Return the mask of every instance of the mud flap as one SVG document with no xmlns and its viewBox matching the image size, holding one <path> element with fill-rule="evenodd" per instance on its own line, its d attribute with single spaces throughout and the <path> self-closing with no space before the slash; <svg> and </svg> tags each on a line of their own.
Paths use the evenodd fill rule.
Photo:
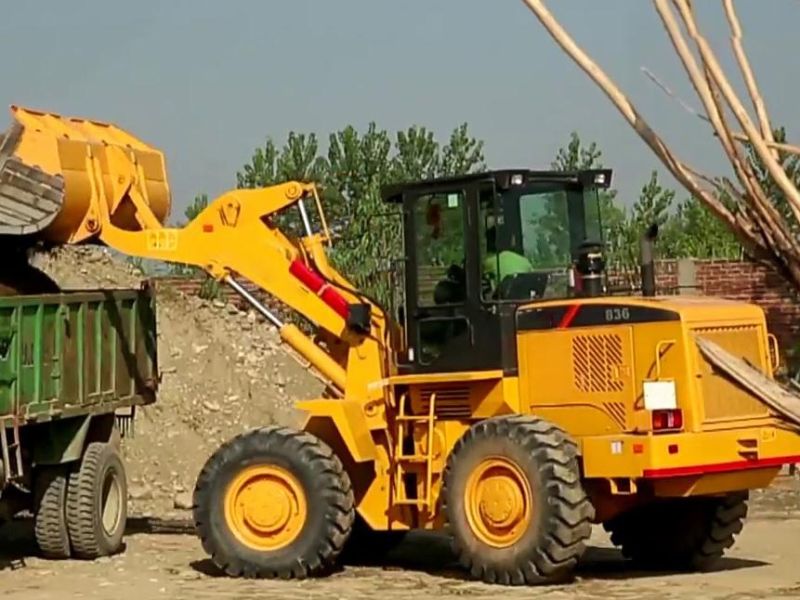
<svg viewBox="0 0 800 600">
<path fill-rule="evenodd" d="M 55 218 L 62 208 L 64 196 L 64 181 L 62 177 L 51 175 L 36 167 L 25 164 L 13 155 L 23 131 L 23 127 L 15 122 L 0 138 L 0 235 L 28 235 L 37 233 L 47 227 Z"/>
<path fill-rule="evenodd" d="M 35 425 L 30 430 L 34 432 L 33 457 L 33 466 L 54 465 L 63 464 L 79 460 L 83 451 L 92 420 L 92 416 L 88 415 L 56 421 L 51 421 Z"/>
<path fill-rule="evenodd" d="M 794 428 L 800 429 L 800 397 L 744 360 L 731 354 L 718 345 L 700 336 L 696 336 L 695 340 L 700 351 L 711 364 L 769 407 L 781 418 L 786 421 Z"/>
</svg>

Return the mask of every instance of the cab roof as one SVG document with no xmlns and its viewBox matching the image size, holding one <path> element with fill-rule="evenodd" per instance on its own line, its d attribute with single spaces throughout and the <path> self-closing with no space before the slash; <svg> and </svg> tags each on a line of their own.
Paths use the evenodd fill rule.
<svg viewBox="0 0 800 600">
<path fill-rule="evenodd" d="M 504 190 L 508 189 L 513 185 L 523 185 L 538 182 L 553 182 L 574 183 L 605 188 L 610 186 L 612 169 L 602 169 L 567 171 L 519 169 L 501 169 L 499 170 L 488 170 L 477 173 L 463 175 L 433 178 L 388 184 L 381 187 L 381 197 L 384 202 L 401 202 L 405 192 L 426 190 L 435 187 L 456 184 L 466 184 L 481 181 L 493 181 L 498 189 Z M 515 180 L 521 177 L 521 181 L 512 181 L 512 176 Z"/>
</svg>

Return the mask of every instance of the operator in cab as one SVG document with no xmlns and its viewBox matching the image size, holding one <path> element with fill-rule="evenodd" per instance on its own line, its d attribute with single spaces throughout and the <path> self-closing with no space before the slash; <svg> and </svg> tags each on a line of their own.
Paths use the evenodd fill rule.
<svg viewBox="0 0 800 600">
<path fill-rule="evenodd" d="M 533 273 L 533 266 L 525 256 L 511 250 L 503 250 L 498 253 L 496 239 L 496 227 L 492 225 L 486 229 L 486 247 L 487 253 L 482 264 L 482 276 L 484 297 L 494 298 L 498 286 L 506 277 L 524 273 Z"/>
<path fill-rule="evenodd" d="M 485 236 L 486 246 L 486 254 L 483 260 L 481 269 L 483 297 L 496 299 L 498 286 L 507 276 L 534 272 L 533 266 L 525 256 L 511 250 L 503 250 L 498 253 L 496 239 L 496 227 L 493 225 L 487 228 Z M 466 279 L 462 265 L 451 265 L 447 272 L 446 277 L 437 284 L 434 293 L 435 303 L 444 304 L 462 301 L 465 296 Z"/>
</svg>

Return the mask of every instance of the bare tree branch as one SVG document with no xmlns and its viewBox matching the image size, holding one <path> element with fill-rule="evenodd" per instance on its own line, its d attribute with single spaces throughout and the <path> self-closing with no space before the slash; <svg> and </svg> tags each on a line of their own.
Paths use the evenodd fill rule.
<svg viewBox="0 0 800 600">
<path fill-rule="evenodd" d="M 738 192 L 731 186 L 725 187 L 725 191 L 738 194 L 740 201 L 746 196 L 750 201 L 749 206 L 752 210 L 755 221 L 768 239 L 770 245 L 779 249 L 782 255 L 788 252 L 800 255 L 800 242 L 793 236 L 786 223 L 764 190 L 749 160 L 736 147 L 735 152 L 736 158 L 737 176 L 746 192 Z M 730 131 L 719 96 L 719 90 L 714 84 L 711 73 L 706 69 L 706 77 L 709 87 L 713 86 L 712 97 L 716 105 L 722 126 L 726 133 Z M 772 233 L 768 234 L 765 227 Z M 732 165 L 735 160 L 731 159 Z M 727 182 L 727 178 L 722 179 Z"/>
<path fill-rule="evenodd" d="M 696 110 L 678 96 L 646 66 L 639 67 L 651 81 L 655 84 L 668 96 L 679 103 L 686 111 L 707 123 L 712 124 L 708 116 Z M 800 155 L 800 146 L 785 143 L 775 142 L 773 137 L 771 141 L 765 141 L 768 147 L 775 150 L 785 152 L 789 154 Z M 740 142 L 749 143 L 747 136 L 740 132 L 736 131 L 731 131 L 732 138 Z M 713 132 L 714 137 L 718 137 L 717 133 Z"/>
<path fill-rule="evenodd" d="M 698 30 L 692 9 L 686 0 L 672 0 L 678 7 L 688 31 L 695 43 L 705 64 L 711 75 L 753 146 L 755 150 L 772 177 L 784 193 L 795 218 L 800 222 L 800 193 L 787 176 L 781 165 L 775 160 L 737 96 L 704 36 Z"/>
<path fill-rule="evenodd" d="M 712 88 L 713 82 L 709 76 L 707 69 L 701 70 L 688 46 L 669 6 L 666 0 L 655 0 L 655 5 L 670 39 L 686 70 L 694 87 L 702 101 L 709 115 L 709 119 L 734 170 L 739 181 L 758 205 L 758 212 L 765 212 L 760 202 L 759 191 L 753 181 L 752 172 L 747 162 L 741 155 L 733 142 L 729 128 L 724 120 L 724 111 L 715 92 Z"/>
<path fill-rule="evenodd" d="M 722 0 L 723 5 L 731 31 L 731 44 L 757 115 L 759 122 L 762 136 L 766 142 L 774 142 L 773 135 L 765 104 L 759 90 L 742 43 L 742 30 L 732 0 Z M 773 149 L 772 154 L 774 159 L 778 160 L 778 153 Z"/>
<path fill-rule="evenodd" d="M 619 88 L 601 68 L 582 50 L 551 14 L 541 0 L 522 0 L 536 16 L 554 40 L 576 63 L 580 68 L 590 76 L 612 102 L 618 110 L 673 175 L 695 196 L 702 199 L 716 216 L 732 228 L 737 228 L 735 218 L 719 200 L 699 185 L 697 181 L 685 167 L 683 162 L 672 153 L 663 141 L 640 115 Z"/>
<path fill-rule="evenodd" d="M 669 0 L 653 0 L 669 37 L 706 112 L 702 114 L 678 98 L 683 108 L 711 125 L 741 187 L 726 178 L 711 178 L 683 162 L 661 139 L 617 85 L 570 36 L 547 9 L 543 0 L 523 0 L 561 49 L 595 82 L 625 119 L 677 180 L 718 219 L 724 223 L 756 260 L 772 265 L 800 291 L 800 240 L 794 233 L 800 225 L 800 191 L 786 174 L 780 152 L 800 156 L 800 146 L 775 143 L 764 103 L 742 44 L 741 28 L 731 0 L 722 0 L 730 28 L 736 58 L 758 117 L 757 127 L 729 82 L 708 42 L 698 29 L 690 0 L 671 0 L 684 27 L 680 27 Z M 786 217 L 776 203 L 777 194 L 784 196 L 792 214 Z M 676 96 L 651 73 L 645 69 L 646 74 L 671 97 Z M 731 129 L 730 118 L 735 118 L 742 131 Z M 749 146 L 748 154 L 744 153 L 740 143 Z M 755 167 L 762 164 L 766 173 Z M 693 42 L 695 53 L 688 45 Z"/>
</svg>

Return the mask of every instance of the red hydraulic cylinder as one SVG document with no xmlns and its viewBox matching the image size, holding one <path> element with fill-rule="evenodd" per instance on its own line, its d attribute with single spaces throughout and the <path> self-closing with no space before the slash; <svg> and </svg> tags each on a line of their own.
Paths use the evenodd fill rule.
<svg viewBox="0 0 800 600">
<path fill-rule="evenodd" d="M 290 265 L 289 269 L 290 273 L 294 276 L 313 292 L 318 295 L 329 306 L 339 314 L 342 318 L 347 319 L 349 312 L 349 305 L 345 298 L 334 288 L 329 284 L 318 274 L 307 266 L 300 259 L 295 259 Z"/>
</svg>

